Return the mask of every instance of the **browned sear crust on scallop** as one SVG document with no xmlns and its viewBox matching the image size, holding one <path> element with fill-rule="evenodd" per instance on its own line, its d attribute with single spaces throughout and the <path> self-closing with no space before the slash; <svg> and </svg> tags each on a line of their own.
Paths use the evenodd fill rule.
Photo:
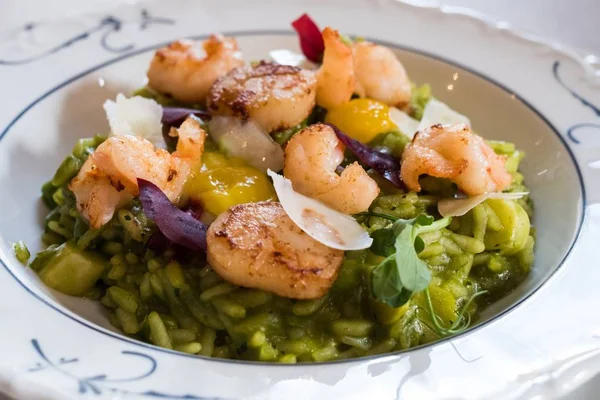
<svg viewBox="0 0 600 400">
<path fill-rule="evenodd" d="M 337 277 L 343 258 L 343 251 L 330 248 L 313 239 L 304 232 L 292 221 L 278 202 L 260 202 L 243 204 L 232 207 L 217 218 L 209 228 L 207 233 L 208 261 L 214 271 L 227 281 L 240 286 L 265 290 L 284 297 L 299 299 L 310 299 L 322 297 L 331 287 Z"/>
<path fill-rule="evenodd" d="M 296 67 L 261 61 L 258 65 L 240 67 L 232 70 L 226 75 L 215 82 L 208 95 L 207 101 L 208 107 L 212 113 L 219 115 L 233 116 L 245 119 L 252 118 L 267 132 L 277 131 L 295 126 L 304 120 L 310 113 L 315 105 L 316 87 L 316 78 L 314 72 Z"/>
</svg>

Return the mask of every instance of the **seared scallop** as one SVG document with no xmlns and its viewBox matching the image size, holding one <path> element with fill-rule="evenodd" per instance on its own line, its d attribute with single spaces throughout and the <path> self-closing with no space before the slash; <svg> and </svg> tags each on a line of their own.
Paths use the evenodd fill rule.
<svg viewBox="0 0 600 400">
<path fill-rule="evenodd" d="M 332 249 L 313 239 L 304 232 L 288 217 L 280 203 L 276 202 L 261 202 L 237 205 L 220 215 L 209 228 L 207 233 L 208 261 L 212 268 L 224 279 L 236 285 L 268 291 L 284 297 L 299 299 L 310 299 L 322 297 L 330 289 L 336 278 L 343 259 L 343 251 Z"/>
<path fill-rule="evenodd" d="M 314 72 L 296 67 L 265 62 L 261 62 L 257 65 L 237 68 L 215 82 L 210 91 L 207 99 L 209 110 L 218 115 L 236 116 L 246 119 L 251 118 L 267 133 L 292 127 L 302 122 L 311 112 L 315 104 L 316 88 L 316 78 Z"/>
</svg>

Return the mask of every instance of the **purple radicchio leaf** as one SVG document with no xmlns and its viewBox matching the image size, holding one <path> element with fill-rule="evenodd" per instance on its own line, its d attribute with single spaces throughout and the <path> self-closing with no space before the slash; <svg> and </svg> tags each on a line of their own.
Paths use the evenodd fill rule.
<svg viewBox="0 0 600 400">
<path fill-rule="evenodd" d="M 334 131 L 341 142 L 358 158 L 360 162 L 375 170 L 376 172 L 399 188 L 405 188 L 400 176 L 400 160 L 391 155 L 376 150 L 369 146 L 351 138 L 339 130 L 335 125 L 327 123 Z"/>
<path fill-rule="evenodd" d="M 322 60 L 325 47 L 321 32 L 317 25 L 307 14 L 304 14 L 291 23 L 298 34 L 302 51 L 306 58 L 311 61 L 319 64 Z"/>
<path fill-rule="evenodd" d="M 176 107 L 171 107 L 163 106 L 163 113 L 161 121 L 163 125 L 169 128 L 174 127 L 179 127 L 185 120 L 188 116 L 193 115 L 199 118 L 204 119 L 209 119 L 210 115 L 207 111 L 190 108 Z"/>
<path fill-rule="evenodd" d="M 172 249 L 179 255 L 186 253 L 185 255 L 190 252 L 190 250 L 180 245 L 176 244 L 170 240 L 159 230 L 157 230 L 151 235 L 146 244 L 149 249 L 154 250 L 160 252 L 164 252 L 168 249 Z M 189 214 L 197 220 L 201 221 L 201 212 L 194 208 L 189 207 L 183 211 Z"/>
<path fill-rule="evenodd" d="M 159 188 L 151 182 L 138 178 L 138 184 L 140 192 L 139 196 L 144 212 L 149 219 L 153 220 L 164 237 L 175 244 L 177 244 L 197 252 L 206 252 L 207 247 L 206 242 L 206 236 L 207 226 L 201 222 L 190 213 L 184 211 L 177 208 Z M 159 236 L 151 240 L 157 246 L 161 240 Z"/>
</svg>

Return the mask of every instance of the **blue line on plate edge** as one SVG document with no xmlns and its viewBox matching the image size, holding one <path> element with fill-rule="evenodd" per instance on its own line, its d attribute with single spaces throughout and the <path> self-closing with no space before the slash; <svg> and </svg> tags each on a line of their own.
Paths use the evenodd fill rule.
<svg viewBox="0 0 600 400">
<path fill-rule="evenodd" d="M 581 171 L 572 151 L 564 138 L 542 113 L 520 96 L 502 84 L 483 74 L 461 64 L 429 52 L 395 44 L 387 41 L 367 38 L 368 40 L 401 50 L 410 52 L 434 59 L 462 69 L 486 81 L 515 96 L 515 98 L 536 114 L 555 134 L 566 149 L 575 167 L 582 192 L 582 213 L 575 236 L 562 259 L 552 273 L 537 287 L 510 307 L 490 319 L 454 336 L 442 339 L 436 342 L 386 354 L 386 356 L 397 355 L 422 348 L 436 346 L 446 342 L 474 332 L 496 321 L 522 304 L 542 287 L 561 268 L 573 249 L 581 232 L 585 216 L 586 204 L 586 192 Z M 162 348 L 126 337 L 100 328 L 87 321 L 71 315 L 48 301 L 34 292 L 14 274 L 5 262 L 0 257 L 0 263 L 15 280 L 29 293 L 42 302 L 66 317 L 92 330 L 120 341 L 164 353 L 184 357 L 199 359 L 218 363 L 265 366 L 265 362 L 219 359 L 182 353 Z M 26 112 L 53 93 L 60 89 L 90 73 L 117 62 L 166 45 L 171 42 L 164 42 L 159 44 L 145 47 L 119 56 L 88 69 L 61 83 L 43 94 L 23 109 L 3 130 L 0 134 L 0 141 L 6 135 L 11 128 Z M 242 31 L 222 32 L 228 36 L 238 36 L 295 35 L 295 32 L 287 30 L 259 30 L 255 31 Z M 377 358 L 382 355 L 375 355 L 367 357 L 347 360 L 330 361 L 319 363 L 319 365 L 358 363 Z M 295 368 L 303 364 L 278 364 L 278 367 Z M 206 39 L 208 35 L 193 36 L 192 39 Z"/>
</svg>

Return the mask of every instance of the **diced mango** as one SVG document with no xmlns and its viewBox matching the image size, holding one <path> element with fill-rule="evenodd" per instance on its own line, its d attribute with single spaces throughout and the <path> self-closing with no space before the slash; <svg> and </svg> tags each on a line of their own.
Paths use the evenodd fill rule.
<svg viewBox="0 0 600 400">
<path fill-rule="evenodd" d="M 186 192 L 191 199 L 200 202 L 206 210 L 215 215 L 218 215 L 235 205 L 276 199 L 276 196 L 272 185 L 264 173 L 247 165 L 242 159 L 229 158 L 222 154 L 213 152 L 208 152 L 203 155 L 201 168 L 189 180 L 186 186 Z"/>
<path fill-rule="evenodd" d="M 353 138 L 364 143 L 367 143 L 374 139 L 378 134 L 389 132 L 398 128 L 391 120 L 389 116 L 389 107 L 386 105 L 377 101 L 365 98 L 357 98 L 339 107 L 329 110 L 326 116 L 326 121 L 335 125 L 343 132 Z"/>
</svg>

